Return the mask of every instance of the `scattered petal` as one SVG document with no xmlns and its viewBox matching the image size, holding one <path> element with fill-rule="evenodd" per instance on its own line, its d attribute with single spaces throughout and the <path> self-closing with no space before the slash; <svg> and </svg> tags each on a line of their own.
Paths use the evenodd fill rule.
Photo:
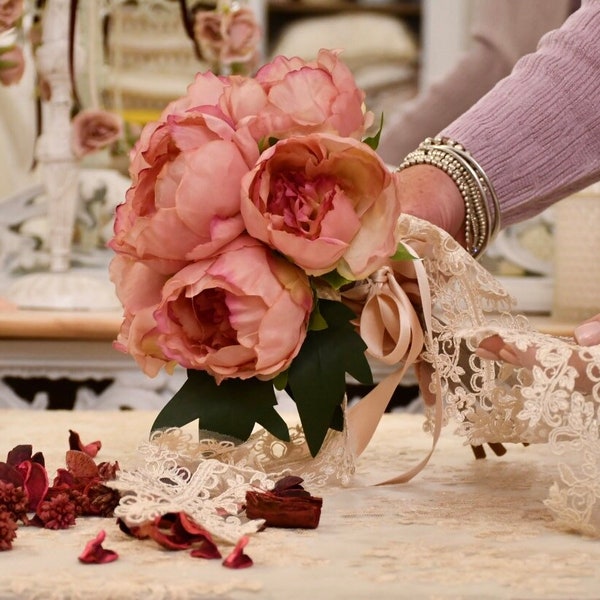
<svg viewBox="0 0 600 600">
<path fill-rule="evenodd" d="M 70 450 L 76 450 L 81 451 L 93 458 L 97 455 L 102 446 L 101 441 L 95 441 L 90 443 L 86 445 L 83 444 L 78 433 L 72 430 L 69 430 L 69 444 Z"/>
<path fill-rule="evenodd" d="M 101 530 L 96 537 L 96 538 L 87 543 L 82 553 L 78 558 L 80 562 L 88 564 L 102 564 L 112 562 L 118 559 L 118 554 L 114 551 L 102 548 L 102 543 L 104 542 L 106 535 L 105 531 Z"/>
<path fill-rule="evenodd" d="M 237 543 L 235 547 L 229 555 L 224 560 L 222 564 L 228 568 L 237 569 L 246 568 L 252 566 L 253 562 L 251 558 L 242 551 L 249 542 L 248 536 L 242 536 Z"/>
<path fill-rule="evenodd" d="M 214 559 L 219 559 L 223 557 L 220 552 L 214 543 L 209 543 L 204 540 L 199 546 L 195 547 L 191 550 L 190 555 L 195 558 Z"/>
</svg>

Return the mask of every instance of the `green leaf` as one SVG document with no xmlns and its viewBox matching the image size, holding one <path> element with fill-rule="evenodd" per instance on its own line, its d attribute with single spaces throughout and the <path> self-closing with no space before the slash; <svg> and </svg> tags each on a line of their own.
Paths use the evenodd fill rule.
<svg viewBox="0 0 600 600">
<path fill-rule="evenodd" d="M 383 112 L 381 115 L 379 128 L 375 135 L 367 138 L 363 139 L 363 142 L 370 146 L 374 150 L 376 150 L 379 144 L 382 131 L 383 127 L 384 119 Z"/>
<path fill-rule="evenodd" d="M 418 257 L 416 257 L 401 243 L 399 243 L 396 250 L 395 254 L 390 259 L 394 261 L 411 260 L 418 260 Z"/>
<path fill-rule="evenodd" d="M 340 275 L 336 269 L 318 277 L 323 280 L 333 288 L 337 290 L 348 284 L 352 283 L 352 280 L 349 280 Z"/>
<path fill-rule="evenodd" d="M 265 150 L 274 145 L 279 141 L 279 139 L 275 137 L 271 136 L 270 137 L 266 137 L 261 139 L 258 144 L 259 146 L 259 152 L 262 154 Z"/>
<path fill-rule="evenodd" d="M 195 370 L 188 370 L 188 378 L 180 389 L 159 413 L 152 426 L 152 431 L 167 427 L 181 427 L 199 418 L 200 428 L 245 441 L 251 434 L 256 422 L 281 440 L 289 441 L 289 431 L 285 422 L 274 408 L 276 400 L 272 381 L 261 381 L 255 378 L 243 380 L 237 379 L 226 379 L 219 386 L 207 372 Z"/>
<path fill-rule="evenodd" d="M 319 304 L 317 301 L 315 308 L 311 313 L 309 321 L 308 330 L 319 331 L 327 328 L 327 323 L 322 315 L 319 310 Z"/>
<path fill-rule="evenodd" d="M 274 387 L 278 390 L 283 390 L 286 388 L 288 381 L 288 371 L 286 370 L 277 375 L 273 380 Z"/>
<path fill-rule="evenodd" d="M 320 309 L 328 325 L 327 329 L 316 331 L 309 331 L 300 352 L 289 368 L 288 387 L 290 394 L 296 404 L 308 446 L 312 456 L 316 456 L 322 444 L 328 429 L 334 424 L 338 429 L 341 425 L 340 408 L 346 389 L 345 373 L 349 373 L 362 384 L 372 384 L 372 375 L 365 353 L 366 345 L 350 322 L 355 316 L 353 312 L 341 302 L 320 300 Z"/>
</svg>

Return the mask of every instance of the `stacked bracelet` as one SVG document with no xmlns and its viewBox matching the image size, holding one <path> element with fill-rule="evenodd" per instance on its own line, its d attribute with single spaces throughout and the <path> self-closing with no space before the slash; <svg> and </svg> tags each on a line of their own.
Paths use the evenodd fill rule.
<svg viewBox="0 0 600 600">
<path fill-rule="evenodd" d="M 400 170 L 416 165 L 427 164 L 441 169 L 450 176 L 458 188 L 465 203 L 465 247 L 470 254 L 475 257 L 480 256 L 496 234 L 500 227 L 500 214 L 498 200 L 492 186 L 482 168 L 462 145 L 449 139 L 437 137 L 424 140 L 417 149 L 407 155 L 399 167 Z"/>
</svg>

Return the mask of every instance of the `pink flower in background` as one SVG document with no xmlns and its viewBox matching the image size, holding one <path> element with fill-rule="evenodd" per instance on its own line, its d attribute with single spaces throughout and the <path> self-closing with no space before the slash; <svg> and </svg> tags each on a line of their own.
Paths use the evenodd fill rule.
<svg viewBox="0 0 600 600">
<path fill-rule="evenodd" d="M 231 65 L 235 63 L 247 64 L 253 62 L 256 58 L 261 36 L 261 31 L 252 9 L 242 7 L 241 8 L 222 12 L 218 11 L 198 11 L 195 16 L 194 33 L 204 57 L 215 66 Z"/>
<path fill-rule="evenodd" d="M 256 80 L 263 86 L 268 98 L 268 105 L 261 114 L 255 127 L 255 137 L 270 136 L 280 138 L 316 132 L 326 132 L 361 139 L 367 129 L 372 124 L 373 115 L 364 108 L 364 92 L 358 88 L 350 70 L 339 58 L 340 51 L 321 50 L 316 60 L 307 62 L 299 58 L 286 58 L 280 55 L 259 70 L 256 75 Z"/>
<path fill-rule="evenodd" d="M 336 269 L 344 277 L 351 280 L 364 278 L 386 262 L 395 251 L 397 243 L 394 234 L 395 224 L 401 212 L 396 178 L 369 146 L 351 138 L 342 138 L 325 134 L 313 134 L 281 141 L 263 153 L 256 167 L 244 178 L 241 210 L 248 232 L 280 252 L 310 275 L 321 275 Z"/>
<path fill-rule="evenodd" d="M 163 298 L 154 315 L 157 323 L 159 343 L 165 355 L 186 368 L 207 371 L 218 382 L 231 377 L 246 379 L 256 377 L 269 379 L 286 369 L 297 354 L 305 338 L 309 315 L 312 309 L 312 292 L 305 274 L 293 265 L 271 253 L 266 246 L 247 236 L 241 236 L 215 257 L 189 265 L 166 282 L 163 291 Z"/>
<path fill-rule="evenodd" d="M 17 22 L 21 17 L 23 13 L 24 4 L 24 0 L 0 0 L 0 33 L 15 26 Z"/>
<path fill-rule="evenodd" d="M 71 144 L 74 155 L 79 158 L 91 153 L 98 151 L 108 146 L 122 137 L 123 133 L 123 126 L 122 119 L 114 113 L 96 109 L 89 109 L 78 112 L 72 120 Z"/>
<path fill-rule="evenodd" d="M 19 83 L 23 76 L 25 69 L 25 60 L 23 51 L 20 46 L 16 45 L 10 47 L 0 48 L 0 83 L 7 86 L 13 85 Z"/>
<path fill-rule="evenodd" d="M 151 264 L 162 273 L 173 274 L 191 261 L 210 256 L 243 232 L 243 223 L 239 212 L 241 179 L 258 158 L 258 146 L 245 129 L 236 132 L 229 117 L 216 108 L 200 106 L 180 113 L 168 115 L 163 121 L 146 128 L 132 154 L 131 173 L 133 184 L 127 193 L 125 203 L 118 207 L 114 228 L 115 234 L 109 245 L 112 249 Z"/>
</svg>

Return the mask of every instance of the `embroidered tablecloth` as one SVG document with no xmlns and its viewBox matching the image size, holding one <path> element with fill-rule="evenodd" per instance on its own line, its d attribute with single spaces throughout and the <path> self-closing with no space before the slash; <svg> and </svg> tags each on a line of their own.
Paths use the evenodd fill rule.
<svg viewBox="0 0 600 600">
<path fill-rule="evenodd" d="M 54 531 L 20 526 L 13 550 L 0 553 L 0 599 L 188 599 L 293 599 L 450 598 L 473 599 L 600 598 L 600 542 L 559 530 L 543 503 L 555 469 L 555 461 L 545 445 L 510 445 L 505 456 L 476 460 L 464 441 L 447 427 L 428 467 L 409 483 L 392 486 L 371 485 L 412 467 L 429 449 L 432 441 L 422 430 L 423 416 L 386 413 L 370 445 L 360 459 L 351 487 L 319 490 L 324 499 L 320 526 L 314 530 L 269 529 L 252 536 L 246 550 L 255 563 L 252 568 L 234 571 L 224 568 L 219 562 L 191 558 L 187 552 L 162 551 L 153 541 L 141 541 L 125 536 L 111 519 L 81 518 L 70 530 Z M 28 443 L 44 454 L 51 477 L 64 463 L 70 429 L 77 431 L 85 442 L 101 439 L 103 446 L 98 460 L 118 460 L 123 467 L 135 466 L 138 444 L 145 439 L 156 413 L 141 411 L 108 412 L 0 410 L 0 461 L 15 444 Z M 119 552 L 120 559 L 106 565 L 83 565 L 76 560 L 85 545 L 101 528 L 106 531 L 105 547 Z"/>
</svg>

